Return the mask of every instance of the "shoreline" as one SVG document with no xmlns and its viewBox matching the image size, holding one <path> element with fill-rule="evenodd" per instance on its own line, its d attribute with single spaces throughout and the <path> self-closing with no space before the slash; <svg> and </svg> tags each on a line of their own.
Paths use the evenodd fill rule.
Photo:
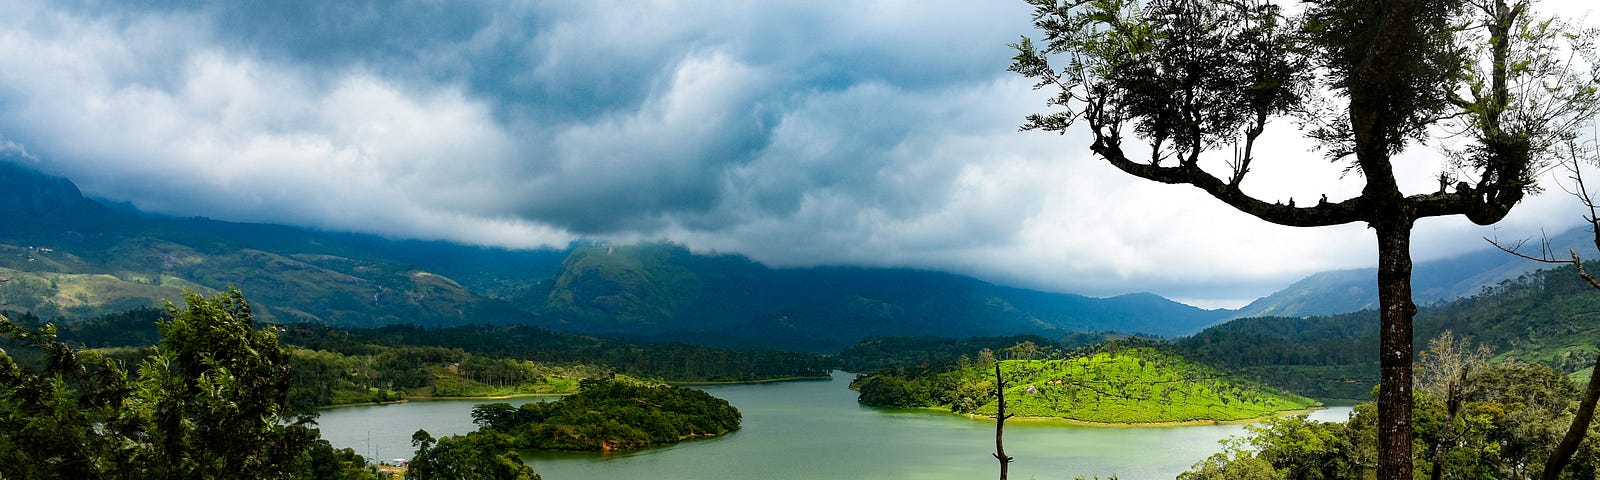
<svg viewBox="0 0 1600 480">
<path fill-rule="evenodd" d="M 755 384 L 801 381 L 827 381 L 831 380 L 832 376 L 817 376 L 813 377 L 803 376 L 798 377 L 786 377 L 770 379 L 737 381 L 709 381 L 687 382 L 664 382 L 670 385 L 679 386 L 707 386 L 730 385 Z"/>
<path fill-rule="evenodd" d="M 578 393 L 574 391 L 567 393 L 527 393 L 503 395 L 479 396 L 409 396 L 403 399 L 380 402 L 350 403 L 321 406 L 314 407 L 318 411 L 341 408 L 400 404 L 415 401 L 450 401 L 473 400 L 505 400 L 521 398 L 562 397 Z M 664 382 L 669 385 L 680 386 L 710 386 L 771 383 L 799 381 L 826 381 L 831 380 L 831 376 L 821 376 L 817 377 L 787 377 L 771 379 L 740 381 L 708 382 Z"/>
<path fill-rule="evenodd" d="M 422 396 L 408 397 L 404 399 L 379 402 L 349 403 L 321 406 L 315 407 L 318 411 L 341 408 L 401 404 L 415 401 L 419 402 L 438 401 L 481 400 L 504 400 L 520 398 L 553 397 L 565 397 L 573 393 L 532 393 L 530 394 L 520 394 L 485 396 Z"/>
<path fill-rule="evenodd" d="M 1302 409 L 1278 411 L 1255 417 L 1232 420 L 1198 420 L 1151 422 L 1096 422 L 1058 417 L 1016 416 L 1009 418 L 1007 422 L 1019 422 L 1031 424 L 1059 424 L 1084 427 L 1103 428 L 1183 427 L 1188 426 L 1232 425 L 1257 423 L 1269 418 L 1306 414 L 1329 408 L 1325 405 Z M 958 414 L 944 407 L 925 407 L 911 410 L 922 410 L 964 417 L 970 420 L 995 421 L 995 417 L 981 414 Z"/>
</svg>

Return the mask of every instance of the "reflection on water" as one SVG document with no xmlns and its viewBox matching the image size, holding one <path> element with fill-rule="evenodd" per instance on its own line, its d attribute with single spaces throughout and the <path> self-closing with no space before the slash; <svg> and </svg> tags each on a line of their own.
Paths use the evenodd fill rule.
<svg viewBox="0 0 1600 480">
<path fill-rule="evenodd" d="M 706 391 L 732 402 L 744 415 L 742 430 L 726 436 L 633 453 L 608 455 L 529 451 L 523 455 L 546 480 L 620 479 L 812 479 L 835 478 L 888 479 L 969 479 L 995 476 L 993 422 L 924 411 L 889 411 L 862 407 L 855 403 L 855 392 L 846 389 L 851 375 L 837 372 L 833 380 L 703 387 Z M 1123 480 L 1170 478 L 1219 449 L 1219 440 L 1244 432 L 1242 425 L 1118 428 L 1066 426 L 1061 424 L 1009 422 L 1006 431 L 1007 453 L 1015 457 L 1010 478 L 1067 479 L 1115 474 Z M 352 448 L 372 458 L 410 457 L 410 435 L 421 427 L 436 436 L 472 431 L 470 401 L 439 401 L 335 409 L 325 412 L 320 419 L 324 434 L 335 446 Z M 1347 406 L 1313 412 L 1310 418 L 1327 421 L 1345 421 L 1351 409 Z M 540 399 L 515 399 L 508 403 L 519 404 Z"/>
</svg>

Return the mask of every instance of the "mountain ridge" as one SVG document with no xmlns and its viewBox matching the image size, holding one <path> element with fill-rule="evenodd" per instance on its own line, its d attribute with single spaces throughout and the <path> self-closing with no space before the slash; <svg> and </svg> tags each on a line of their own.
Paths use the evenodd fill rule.
<svg viewBox="0 0 1600 480">
<path fill-rule="evenodd" d="M 696 254 L 678 245 L 662 244 L 573 246 L 565 250 L 519 251 L 410 240 L 396 241 L 363 234 L 318 232 L 289 226 L 149 215 L 86 198 L 69 180 L 32 171 L 13 159 L 0 159 L 0 204 L 17 207 L 0 212 L 8 226 L 0 235 L 0 309 L 29 310 L 46 317 L 64 315 L 82 318 L 160 303 L 162 298 L 180 298 L 184 289 L 205 293 L 235 286 L 249 294 L 261 319 L 279 324 L 305 321 L 357 327 L 404 323 L 439 326 L 475 323 L 528 324 L 586 333 L 727 346 L 835 350 L 871 335 L 897 334 L 952 336 L 1110 330 L 1172 335 L 1192 333 L 1224 319 L 1230 311 L 1199 309 L 1151 294 L 1133 294 L 1103 299 L 998 286 L 975 278 L 943 272 L 855 267 L 770 268 L 736 254 Z"/>
<path fill-rule="evenodd" d="M 1254 301 L 1239 309 L 1233 318 L 1276 316 L 1281 317 L 1299 317 L 1342 314 L 1377 308 L 1376 268 L 1363 268 L 1325 271 L 1314 273 L 1280 290 Z M 1486 244 L 1484 248 L 1455 256 L 1416 263 L 1412 280 L 1414 301 L 1421 306 L 1447 302 L 1481 293 L 1486 288 L 1492 288 L 1504 281 L 1543 269 L 1550 266 L 1508 254 Z M 1552 251 L 1564 253 L 1569 247 L 1581 252 L 1594 248 L 1592 233 L 1584 227 L 1577 227 L 1548 238 Z"/>
</svg>

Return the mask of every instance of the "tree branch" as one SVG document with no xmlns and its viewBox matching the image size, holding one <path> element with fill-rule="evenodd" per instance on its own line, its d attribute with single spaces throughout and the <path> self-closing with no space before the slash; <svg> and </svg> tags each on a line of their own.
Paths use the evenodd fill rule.
<svg viewBox="0 0 1600 480">
<path fill-rule="evenodd" d="M 1300 207 L 1266 202 L 1248 195 L 1241 191 L 1236 184 L 1225 182 L 1191 163 L 1168 167 L 1140 163 L 1129 160 L 1116 142 L 1101 140 L 1092 145 L 1091 149 L 1114 166 L 1126 173 L 1149 180 L 1169 184 L 1185 184 L 1195 186 L 1228 205 L 1243 212 L 1275 224 L 1300 227 L 1328 226 L 1368 220 L 1370 209 L 1364 208 L 1363 196 L 1335 203 L 1321 202 L 1309 207 Z"/>
</svg>

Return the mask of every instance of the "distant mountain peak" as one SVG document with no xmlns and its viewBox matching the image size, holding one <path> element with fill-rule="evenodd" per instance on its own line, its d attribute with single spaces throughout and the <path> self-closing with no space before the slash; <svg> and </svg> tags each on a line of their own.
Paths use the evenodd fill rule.
<svg viewBox="0 0 1600 480">
<path fill-rule="evenodd" d="M 0 157 L 0 215 L 35 215 L 78 210 L 98 206 L 95 202 L 85 198 L 77 186 L 68 179 L 45 174 L 16 162 L 14 158 Z"/>
</svg>

